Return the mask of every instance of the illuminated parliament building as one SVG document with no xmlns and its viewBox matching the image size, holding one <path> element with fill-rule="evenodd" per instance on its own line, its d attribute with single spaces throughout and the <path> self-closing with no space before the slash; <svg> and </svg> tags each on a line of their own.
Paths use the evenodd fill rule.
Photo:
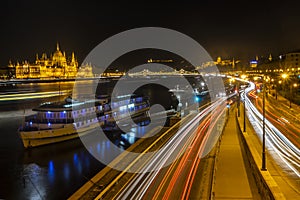
<svg viewBox="0 0 300 200">
<path fill-rule="evenodd" d="M 15 74 L 15 78 L 20 79 L 28 79 L 32 78 L 37 79 L 62 78 L 62 79 L 75 78 L 77 74 L 78 68 L 78 64 L 73 51 L 71 58 L 67 58 L 65 51 L 62 53 L 59 47 L 59 44 L 57 44 L 56 51 L 48 57 L 44 52 L 40 58 L 37 53 L 35 63 L 32 64 L 26 61 L 21 64 L 19 62 L 15 65 L 10 62 L 9 67 L 10 68 L 14 69 Z"/>
</svg>

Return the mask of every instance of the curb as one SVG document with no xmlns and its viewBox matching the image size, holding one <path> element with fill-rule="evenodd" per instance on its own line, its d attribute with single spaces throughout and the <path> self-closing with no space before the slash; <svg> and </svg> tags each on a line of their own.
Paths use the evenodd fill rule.
<svg viewBox="0 0 300 200">
<path fill-rule="evenodd" d="M 243 146 L 247 155 L 247 157 L 255 180 L 258 185 L 258 188 L 261 195 L 262 199 L 269 200 L 284 200 L 286 199 L 279 187 L 273 178 L 268 171 L 261 171 L 259 165 L 260 167 L 261 161 L 261 156 L 254 147 L 255 146 L 249 137 L 249 135 L 247 132 L 243 132 L 241 128 L 242 126 L 239 119 L 237 115 L 236 114 L 236 118 L 239 132 L 242 137 L 241 138 L 244 145 Z"/>
</svg>

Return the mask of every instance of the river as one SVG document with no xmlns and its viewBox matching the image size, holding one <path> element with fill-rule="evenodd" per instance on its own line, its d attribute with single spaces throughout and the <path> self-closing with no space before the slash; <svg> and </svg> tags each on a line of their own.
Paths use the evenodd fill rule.
<svg viewBox="0 0 300 200">
<path fill-rule="evenodd" d="M 56 100 L 63 97 L 56 97 L 52 98 L 4 102 L 0 102 L 0 178 L 0 198 L 9 199 L 66 199 L 105 166 L 93 157 L 83 145 L 80 139 L 76 139 L 65 142 L 49 145 L 28 150 L 23 149 L 22 142 L 17 133 L 17 129 L 21 125 L 25 115 L 33 114 L 31 109 L 43 102 Z M 59 89 L 72 90 L 73 86 L 73 82 L 67 82 L 63 83 L 41 83 L 0 86 L 1 93 L 24 92 L 56 91 Z M 154 84 L 142 87 L 137 92 L 148 96 L 151 105 L 159 103 L 169 109 L 172 105 L 173 100 L 166 88 Z M 110 138 L 113 143 L 121 148 L 125 148 L 147 132 L 147 127 L 134 126 L 125 134 L 113 133 Z M 99 141 L 90 148 L 99 153 L 109 156 L 111 150 L 109 142 L 105 141 Z M 96 92 L 100 94 L 110 93 L 116 81 L 112 80 L 112 81 L 100 83 Z"/>
</svg>

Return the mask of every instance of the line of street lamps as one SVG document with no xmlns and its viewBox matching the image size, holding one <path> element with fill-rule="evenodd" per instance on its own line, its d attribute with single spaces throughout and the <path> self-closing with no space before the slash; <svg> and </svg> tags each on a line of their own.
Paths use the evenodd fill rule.
<svg viewBox="0 0 300 200">
<path fill-rule="evenodd" d="M 284 87 L 282 88 L 285 88 L 287 80 L 288 80 L 289 76 L 288 74 L 284 73 L 285 74 L 281 74 L 280 78 L 282 79 L 277 81 L 273 79 L 270 79 L 270 77 L 263 75 L 264 79 L 264 83 L 266 84 L 263 86 L 267 88 L 267 82 L 275 88 L 275 99 L 278 100 L 278 91 L 279 85 L 283 85 Z M 300 85 L 296 83 L 292 83 L 294 84 L 290 84 L 288 88 L 288 94 L 289 108 L 292 108 L 292 103 L 294 88 L 296 88 Z M 269 91 L 270 93 L 270 89 L 269 87 Z M 268 97 L 267 95 L 266 98 Z"/>
<path fill-rule="evenodd" d="M 263 93 L 263 99 L 262 97 L 263 103 L 262 107 L 263 113 L 263 122 L 262 147 L 262 164 L 261 169 L 262 171 L 266 171 L 267 170 L 266 165 L 266 127 L 265 122 L 266 118 L 265 113 L 265 107 L 266 91 L 266 83 L 270 82 L 274 82 L 274 79 L 269 80 L 271 79 L 270 78 L 263 75 L 263 81 L 262 85 Z M 289 98 L 289 104 L 290 109 L 292 106 L 292 102 L 291 104 L 293 92 L 293 88 L 297 88 L 299 84 L 295 83 L 293 84 L 291 84 L 289 90 L 290 95 Z M 244 89 L 244 126 L 243 131 L 246 132 L 246 92 Z M 278 91 L 278 87 L 276 81 L 275 88 L 275 97 L 277 101 Z M 288 78 L 288 74 L 282 74 L 281 77 L 283 80 L 287 80 Z M 280 80 L 279 79 L 278 84 L 282 84 L 283 82 L 284 81 Z"/>
<path fill-rule="evenodd" d="M 262 171 L 266 171 L 267 170 L 266 165 L 266 150 L 265 146 L 266 140 L 265 123 L 265 97 L 266 93 L 265 80 L 265 76 L 263 76 L 263 136 L 262 153 L 262 165 L 261 169 Z M 244 112 L 243 110 L 244 118 L 243 122 L 244 120 L 243 132 L 246 132 L 246 91 L 244 87 Z"/>
<path fill-rule="evenodd" d="M 289 86 L 289 108 L 292 108 L 292 102 L 293 92 L 293 88 L 297 88 L 298 86 L 298 84 L 296 83 L 292 84 Z M 286 81 L 287 80 L 288 80 L 289 75 L 287 74 L 283 74 L 282 73 L 281 78 Z M 280 84 L 283 82 L 278 83 Z"/>
<path fill-rule="evenodd" d="M 265 113 L 265 99 L 267 94 L 266 93 L 266 82 L 269 82 L 269 79 L 266 78 L 264 74 L 263 77 L 263 82 L 262 86 L 263 90 L 263 106 L 262 104 L 263 110 L 263 132 L 262 141 L 263 139 L 262 146 L 262 165 L 261 169 L 262 171 L 266 171 L 267 170 L 266 165 L 266 127 L 265 122 L 266 118 Z M 290 109 L 291 107 L 292 90 L 292 86 L 297 87 L 297 85 L 296 83 L 290 86 L 290 99 L 289 97 L 290 103 Z M 288 78 L 288 75 L 286 74 L 282 74 L 281 76 L 284 80 Z M 276 88 L 275 94 L 276 92 L 275 97 L 277 101 L 277 94 L 278 90 L 277 85 L 276 83 L 275 90 Z M 281 81 L 277 82 L 280 84 L 283 82 Z M 270 80 L 273 82 L 274 82 L 274 79 Z"/>
</svg>

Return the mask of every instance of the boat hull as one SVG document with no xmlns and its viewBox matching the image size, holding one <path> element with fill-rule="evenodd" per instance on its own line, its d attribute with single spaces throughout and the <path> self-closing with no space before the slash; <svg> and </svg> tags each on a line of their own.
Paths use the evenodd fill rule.
<svg viewBox="0 0 300 200">
<path fill-rule="evenodd" d="M 20 131 L 19 133 L 23 143 L 24 148 L 29 148 L 36 147 L 49 144 L 57 143 L 77 138 L 80 136 L 83 136 L 93 131 L 98 127 L 104 124 L 102 123 L 96 123 L 88 126 L 76 129 L 72 124 L 67 125 L 62 128 L 49 130 L 29 131 L 30 132 L 24 131 Z"/>
</svg>

